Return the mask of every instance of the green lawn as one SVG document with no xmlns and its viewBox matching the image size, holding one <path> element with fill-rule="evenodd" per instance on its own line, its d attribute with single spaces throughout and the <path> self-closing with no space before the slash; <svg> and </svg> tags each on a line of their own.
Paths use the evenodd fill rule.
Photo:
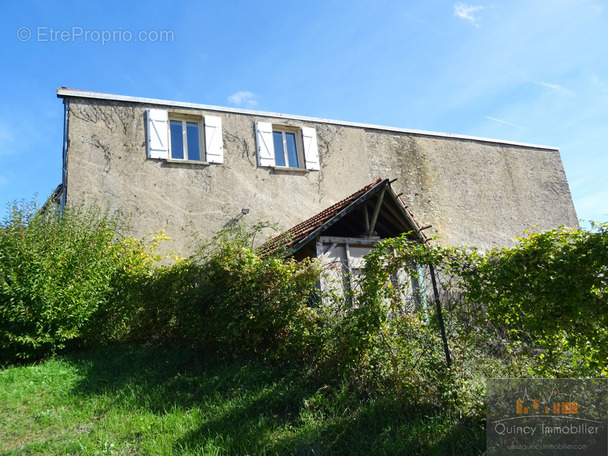
<svg viewBox="0 0 608 456">
<path fill-rule="evenodd" d="M 71 354 L 26 367 L 8 367 L 0 370 L 0 455 L 130 454 L 193 455 L 339 455 L 410 455 L 483 454 L 485 437 L 482 421 L 446 416 L 422 404 L 415 406 L 391 397 L 357 397 L 345 387 L 330 386 L 313 382 L 301 370 L 239 363 L 207 363 L 203 356 L 192 351 L 128 347 L 114 347 Z"/>
</svg>

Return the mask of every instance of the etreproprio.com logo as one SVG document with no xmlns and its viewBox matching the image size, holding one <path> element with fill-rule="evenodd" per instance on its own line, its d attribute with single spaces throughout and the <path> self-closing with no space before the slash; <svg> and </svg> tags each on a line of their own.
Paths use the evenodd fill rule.
<svg viewBox="0 0 608 456">
<path fill-rule="evenodd" d="M 78 26 L 74 26 L 69 28 L 59 29 L 47 26 L 40 26 L 33 28 L 22 26 L 17 31 L 17 38 L 24 43 L 29 41 L 59 43 L 78 42 L 86 42 L 97 43 L 103 45 L 110 43 L 147 42 L 171 42 L 175 41 L 175 35 L 173 30 L 142 30 L 135 32 L 128 30 L 124 30 L 120 27 L 113 30 L 91 30 Z"/>
</svg>

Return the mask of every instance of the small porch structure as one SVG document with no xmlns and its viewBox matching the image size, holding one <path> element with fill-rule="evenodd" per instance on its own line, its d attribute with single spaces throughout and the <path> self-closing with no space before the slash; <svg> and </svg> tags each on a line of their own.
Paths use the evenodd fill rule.
<svg viewBox="0 0 608 456">
<path fill-rule="evenodd" d="M 299 260 L 306 258 L 319 258 L 326 272 L 321 283 L 321 290 L 342 294 L 354 290 L 364 267 L 364 257 L 380 240 L 408 233 L 412 241 L 423 244 L 428 242 L 423 230 L 399 195 L 393 190 L 390 179 L 378 179 L 348 197 L 288 230 L 265 245 L 265 249 L 273 249 L 281 245 L 286 245 L 290 255 Z M 423 285 L 417 277 L 394 277 L 399 283 L 409 280 L 412 292 L 424 294 Z"/>
</svg>

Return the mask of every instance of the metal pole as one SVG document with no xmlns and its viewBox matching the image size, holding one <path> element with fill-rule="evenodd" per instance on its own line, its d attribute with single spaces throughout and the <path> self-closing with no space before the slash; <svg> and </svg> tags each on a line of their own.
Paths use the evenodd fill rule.
<svg viewBox="0 0 608 456">
<path fill-rule="evenodd" d="M 445 328 L 439 296 L 434 267 L 431 263 L 429 266 L 431 275 L 432 284 L 434 292 L 436 307 L 437 316 L 446 359 L 447 368 L 451 367 L 451 358 L 448 344 L 446 334 Z"/>
</svg>

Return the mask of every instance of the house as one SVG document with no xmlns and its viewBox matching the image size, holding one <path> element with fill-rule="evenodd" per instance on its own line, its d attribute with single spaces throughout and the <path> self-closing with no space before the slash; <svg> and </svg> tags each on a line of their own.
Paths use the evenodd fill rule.
<svg viewBox="0 0 608 456">
<path fill-rule="evenodd" d="M 286 229 L 312 218 L 362 190 L 367 199 L 364 210 L 357 206 L 340 222 L 333 223 L 321 236 L 348 238 L 383 236 L 412 226 L 419 235 L 421 226 L 408 219 L 411 210 L 426 229 L 423 233 L 446 245 L 475 245 L 483 249 L 512 245 L 526 229 L 549 229 L 564 225 L 579 226 L 558 148 L 481 138 L 181 102 L 116 95 L 60 88 L 56 94 L 64 102 L 63 204 L 84 201 L 128 214 L 135 236 L 165 229 L 174 240 L 176 250 L 187 254 L 193 230 L 208 237 L 238 217 L 276 222 Z M 368 194 L 378 177 L 390 179 L 392 183 L 384 189 L 385 204 L 377 205 L 380 189 Z M 318 249 L 313 231 L 304 230 L 300 249 Z M 377 219 L 372 209 L 379 206 Z"/>
</svg>

